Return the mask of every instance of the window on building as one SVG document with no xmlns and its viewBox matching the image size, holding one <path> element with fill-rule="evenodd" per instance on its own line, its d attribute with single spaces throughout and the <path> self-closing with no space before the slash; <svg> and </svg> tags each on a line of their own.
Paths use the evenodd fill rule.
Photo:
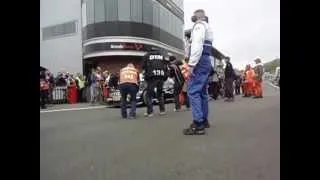
<svg viewBox="0 0 320 180">
<path fill-rule="evenodd" d="M 75 34 L 77 30 L 76 24 L 77 26 L 77 21 L 71 21 L 73 22 L 69 22 L 62 24 L 52 26 L 43 28 L 42 31 L 42 39 L 45 40 L 60 37 L 66 35 Z"/>
<path fill-rule="evenodd" d="M 172 0 L 172 2 L 176 4 L 180 9 L 183 9 L 183 0 Z"/>
<path fill-rule="evenodd" d="M 174 36 L 176 37 L 177 35 L 175 31 L 176 28 L 175 28 L 177 25 L 175 21 L 175 15 L 170 12 L 169 15 L 169 33 Z"/>
<path fill-rule="evenodd" d="M 156 27 L 160 27 L 160 10 L 159 3 L 155 1 L 154 0 L 153 7 L 153 25 Z"/>
<path fill-rule="evenodd" d="M 130 19 L 131 14 L 130 1 L 126 0 L 118 0 L 118 15 L 119 21 L 130 21 L 131 17 Z"/>
<path fill-rule="evenodd" d="M 87 24 L 93 24 L 94 22 L 94 0 L 87 0 L 86 5 L 87 14 L 86 12 L 87 18 Z"/>
<path fill-rule="evenodd" d="M 82 7 L 81 11 L 83 12 L 81 12 L 82 18 L 82 27 L 85 27 L 87 24 L 87 4 L 86 3 L 82 3 Z"/>
<path fill-rule="evenodd" d="M 165 31 L 168 32 L 169 32 L 169 28 L 168 24 L 169 18 L 169 12 L 164 6 L 160 5 L 160 28 Z"/>
<path fill-rule="evenodd" d="M 118 19 L 118 0 L 108 0 L 106 1 L 105 2 L 105 9 L 106 21 L 117 21 Z"/>
<path fill-rule="evenodd" d="M 181 19 L 177 18 L 177 37 L 181 39 L 183 39 L 184 35 L 183 26 L 183 21 Z"/>
<path fill-rule="evenodd" d="M 104 22 L 105 20 L 105 0 L 94 0 L 94 23 Z"/>
<path fill-rule="evenodd" d="M 181 20 L 177 17 L 175 15 L 175 19 L 174 17 L 176 25 L 175 28 L 175 35 L 177 38 L 181 38 L 180 32 L 181 33 L 182 32 L 182 28 L 180 22 Z"/>
<path fill-rule="evenodd" d="M 131 21 L 138 22 L 142 22 L 142 0 L 131 0 Z"/>
<path fill-rule="evenodd" d="M 152 25 L 153 23 L 153 4 L 152 0 L 143 0 L 143 8 L 142 6 L 143 10 L 143 23 Z"/>
<path fill-rule="evenodd" d="M 178 24 L 177 23 L 176 16 L 174 15 L 172 15 L 172 28 L 173 34 L 176 38 L 178 33 L 177 32 L 177 28 Z"/>
</svg>

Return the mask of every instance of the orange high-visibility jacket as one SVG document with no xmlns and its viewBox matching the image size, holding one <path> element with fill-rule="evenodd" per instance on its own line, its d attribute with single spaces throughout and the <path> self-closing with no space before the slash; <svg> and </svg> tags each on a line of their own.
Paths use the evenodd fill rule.
<svg viewBox="0 0 320 180">
<path fill-rule="evenodd" d="M 135 68 L 131 67 L 126 67 L 120 70 L 120 84 L 125 83 L 131 83 L 138 84 L 138 72 Z"/>
<path fill-rule="evenodd" d="M 250 68 L 250 69 L 246 71 L 246 77 L 245 77 L 247 82 L 249 83 L 253 83 L 255 79 L 255 74 L 254 70 Z"/>
</svg>

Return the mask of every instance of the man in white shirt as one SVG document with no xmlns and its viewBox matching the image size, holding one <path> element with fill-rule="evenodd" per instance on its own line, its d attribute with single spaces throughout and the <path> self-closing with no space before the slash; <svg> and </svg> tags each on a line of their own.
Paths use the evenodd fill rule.
<svg viewBox="0 0 320 180">
<path fill-rule="evenodd" d="M 184 129 L 183 133 L 186 135 L 200 135 L 205 134 L 205 127 L 209 128 L 208 117 L 208 91 L 207 93 L 208 78 L 212 70 L 211 58 L 212 54 L 212 48 L 213 34 L 207 22 L 207 18 L 204 11 L 200 9 L 195 11 L 191 19 L 195 23 L 192 30 L 191 35 L 191 45 L 189 62 L 188 62 L 190 69 L 190 77 L 188 91 L 189 98 L 192 109 L 193 121 L 189 128 Z"/>
</svg>

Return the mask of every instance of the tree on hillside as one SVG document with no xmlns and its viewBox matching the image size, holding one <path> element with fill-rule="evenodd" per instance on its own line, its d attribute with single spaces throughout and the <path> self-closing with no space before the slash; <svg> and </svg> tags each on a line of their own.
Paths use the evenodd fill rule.
<svg viewBox="0 0 320 180">
<path fill-rule="evenodd" d="M 264 64 L 265 72 L 267 72 L 274 73 L 276 69 L 276 68 L 280 66 L 280 59 L 275 59 L 275 60 L 268 62 Z"/>
</svg>

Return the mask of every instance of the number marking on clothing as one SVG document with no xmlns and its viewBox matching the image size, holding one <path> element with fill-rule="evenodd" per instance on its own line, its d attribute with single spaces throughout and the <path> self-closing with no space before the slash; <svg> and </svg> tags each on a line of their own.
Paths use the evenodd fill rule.
<svg viewBox="0 0 320 180">
<path fill-rule="evenodd" d="M 153 70 L 154 77 L 155 76 L 164 76 L 164 70 Z"/>
</svg>

